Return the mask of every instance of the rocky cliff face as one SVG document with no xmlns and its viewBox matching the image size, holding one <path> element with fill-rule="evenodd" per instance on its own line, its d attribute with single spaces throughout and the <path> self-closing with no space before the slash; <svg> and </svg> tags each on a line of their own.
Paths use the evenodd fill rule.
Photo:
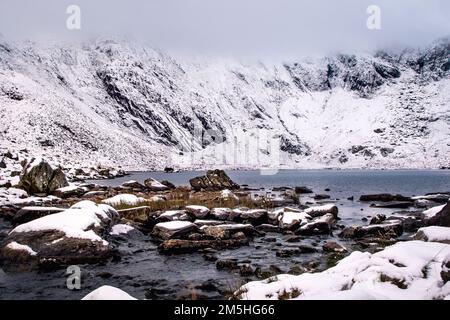
<svg viewBox="0 0 450 320">
<path fill-rule="evenodd" d="M 103 164 L 121 166 L 128 169 L 160 169 L 166 166 L 207 167 L 211 164 L 228 167 L 257 167 L 266 166 L 307 167 L 433 168 L 448 166 L 450 123 L 449 39 L 444 39 L 427 48 L 397 52 L 378 52 L 372 55 L 341 54 L 333 56 L 295 61 L 241 63 L 237 60 L 177 58 L 136 44 L 104 40 L 82 45 L 53 45 L 43 46 L 32 43 L 15 44 L 0 39 L 0 140 L 2 149 L 26 149 L 35 156 L 57 157 L 61 162 L 88 165 Z M 250 151 L 240 139 L 262 139 L 279 141 L 278 150 L 271 149 L 263 142 Z M 246 156 L 259 161 L 229 160 L 232 153 L 238 156 Z"/>
</svg>

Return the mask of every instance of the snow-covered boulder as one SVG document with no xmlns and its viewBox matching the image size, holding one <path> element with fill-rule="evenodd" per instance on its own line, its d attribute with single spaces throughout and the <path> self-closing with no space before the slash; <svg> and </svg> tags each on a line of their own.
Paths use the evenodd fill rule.
<svg viewBox="0 0 450 320">
<path fill-rule="evenodd" d="M 113 226 L 109 234 L 112 235 L 118 235 L 127 234 L 132 231 L 136 229 L 130 225 L 126 224 L 117 224 Z"/>
<path fill-rule="evenodd" d="M 429 226 L 439 226 L 450 227 L 450 201 L 446 204 L 441 206 L 434 207 L 423 212 L 424 220 L 425 224 Z"/>
<path fill-rule="evenodd" d="M 115 287 L 106 285 L 104 285 L 86 295 L 86 296 L 81 299 L 84 300 L 138 300 L 124 291 Z"/>
<path fill-rule="evenodd" d="M 198 227 L 194 224 L 190 222 L 186 221 L 171 221 L 167 222 L 157 223 L 154 227 L 152 232 L 152 236 L 165 240 L 173 238 L 179 238 L 189 233 L 197 231 Z"/>
<path fill-rule="evenodd" d="M 239 201 L 239 197 L 237 196 L 231 191 L 227 189 L 221 191 L 219 198 L 226 201 L 231 200 L 235 201 Z"/>
<path fill-rule="evenodd" d="M 145 188 L 144 185 L 134 180 L 130 180 L 123 183 L 122 183 L 121 187 L 129 189 L 136 189 L 141 190 Z"/>
<path fill-rule="evenodd" d="M 189 213 L 185 210 L 169 210 L 164 212 L 158 216 L 158 220 L 159 222 L 176 221 L 180 220 L 181 221 L 186 221 L 190 220 Z"/>
<path fill-rule="evenodd" d="M 280 275 L 261 281 L 250 282 L 240 288 L 235 294 L 236 298 L 253 300 L 258 299 L 365 299 L 415 299 L 419 300 L 430 299 L 450 299 L 450 285 L 445 285 L 447 267 L 450 261 L 450 245 L 446 244 L 420 241 L 409 241 L 397 243 L 377 253 L 373 254 L 366 252 L 354 252 L 342 260 L 334 267 L 319 273 L 305 273 L 298 276 L 290 275 Z"/>
<path fill-rule="evenodd" d="M 203 218 L 207 216 L 210 212 L 209 208 L 208 208 L 204 206 L 194 205 L 190 205 L 185 207 L 186 211 L 191 215 L 196 218 Z"/>
<path fill-rule="evenodd" d="M 332 214 L 336 219 L 338 215 L 338 207 L 332 204 L 326 204 L 326 205 L 311 207 L 304 210 L 304 212 L 311 216 L 311 217 L 315 217 L 322 216 L 328 213 Z"/>
<path fill-rule="evenodd" d="M 74 185 L 71 185 L 57 189 L 52 193 L 56 196 L 60 198 L 64 199 L 72 197 L 81 197 L 90 190 L 86 187 L 83 187 Z"/>
<path fill-rule="evenodd" d="M 235 217 L 239 215 L 239 214 L 233 211 L 232 209 L 228 208 L 224 208 L 218 207 L 220 208 L 213 208 L 211 211 L 211 216 L 216 219 L 219 220 L 225 220 L 232 221 Z"/>
<path fill-rule="evenodd" d="M 311 217 L 310 215 L 304 212 L 291 210 L 284 210 L 284 211 L 280 217 L 279 226 L 282 230 L 291 230 L 296 228 L 310 221 Z"/>
<path fill-rule="evenodd" d="M 428 227 L 424 227 L 419 229 L 417 233 L 414 235 L 414 239 L 419 240 L 431 242 L 438 242 L 450 244 L 450 227 L 430 226 Z"/>
<path fill-rule="evenodd" d="M 239 221 L 243 221 L 243 222 L 252 224 L 253 225 L 257 225 L 262 224 L 267 222 L 268 218 L 268 214 L 267 210 L 263 209 L 252 209 L 248 210 L 244 210 L 240 213 L 239 217 Z"/>
<path fill-rule="evenodd" d="M 212 237 L 216 239 L 228 239 L 232 237 L 232 235 L 241 232 L 248 236 L 254 235 L 255 230 L 253 226 L 249 224 L 220 224 L 222 225 L 208 226 L 203 226 L 200 228 L 201 232 L 208 236 Z"/>
<path fill-rule="evenodd" d="M 169 187 L 156 180 L 152 178 L 149 178 L 144 181 L 144 184 L 149 190 L 154 191 L 165 191 L 170 189 Z"/>
<path fill-rule="evenodd" d="M 53 266 L 97 262 L 107 259 L 112 253 L 111 247 L 103 237 L 110 231 L 111 227 L 118 219 L 118 214 L 112 207 L 102 204 L 98 205 L 90 201 L 82 201 L 61 212 L 45 216 L 15 227 L 9 234 L 0 250 L 0 259 L 5 267 L 12 267 L 16 269 Z M 18 250 L 18 245 L 11 247 L 10 243 L 16 243 L 22 246 L 28 246 L 36 255 L 26 255 L 24 250 Z"/>
<path fill-rule="evenodd" d="M 129 205 L 137 205 L 146 201 L 146 199 L 141 197 L 137 197 L 136 195 L 130 194 L 120 194 L 113 197 L 103 200 L 102 202 L 109 205 L 113 206 L 122 205 L 120 204 Z"/>
<path fill-rule="evenodd" d="M 202 190 L 207 190 L 214 191 L 228 189 L 233 190 L 238 189 L 241 187 L 231 180 L 226 173 L 222 170 L 208 170 L 206 175 L 193 178 L 189 181 L 192 188 L 197 191 Z"/>
<path fill-rule="evenodd" d="M 303 235 L 311 235 L 330 234 L 333 226 L 335 222 L 335 217 L 332 213 L 328 213 L 324 215 L 313 219 L 309 222 L 305 224 L 300 226 L 295 232 L 296 234 Z"/>
<path fill-rule="evenodd" d="M 30 194 L 51 194 L 57 189 L 69 186 L 65 175 L 61 169 L 53 169 L 44 159 L 36 158 L 26 163 L 21 174 L 20 179 L 19 186 Z"/>
</svg>

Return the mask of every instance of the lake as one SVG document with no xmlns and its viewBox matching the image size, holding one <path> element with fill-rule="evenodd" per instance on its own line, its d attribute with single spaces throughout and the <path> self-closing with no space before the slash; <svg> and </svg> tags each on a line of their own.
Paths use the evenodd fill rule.
<svg viewBox="0 0 450 320">
<path fill-rule="evenodd" d="M 237 271 L 216 270 L 215 262 L 205 259 L 205 253 L 201 252 L 168 256 L 159 254 L 156 243 L 152 242 L 147 235 L 111 240 L 122 254 L 122 258 L 118 261 L 97 265 L 80 265 L 82 272 L 82 290 L 71 291 L 66 288 L 66 280 L 65 269 L 48 272 L 4 273 L 0 268 L 0 299 L 79 299 L 99 286 L 108 284 L 122 289 L 139 299 L 221 299 L 226 298 L 227 292 L 235 290 L 244 282 L 258 279 L 254 276 L 243 276 Z M 345 226 L 356 224 L 367 224 L 361 220 L 381 212 L 387 215 L 399 210 L 373 208 L 367 203 L 362 203 L 357 200 L 361 194 L 378 193 L 399 193 L 406 196 L 421 195 L 426 193 L 450 191 L 450 171 L 420 171 L 404 170 L 392 171 L 332 170 L 281 170 L 275 175 L 261 175 L 259 171 L 237 171 L 227 170 L 227 174 L 236 182 L 242 185 L 246 184 L 252 188 L 261 188 L 307 186 L 317 193 L 327 193 L 332 198 L 318 203 L 334 202 L 339 208 L 340 225 Z M 289 242 L 285 234 L 268 233 L 264 236 L 256 237 L 249 245 L 235 249 L 220 250 L 214 253 L 218 259 L 235 259 L 240 263 L 249 263 L 252 267 L 285 273 L 301 266 L 317 263 L 319 271 L 330 267 L 334 262 L 332 257 L 318 253 L 303 254 L 291 257 L 280 257 L 275 254 L 278 249 L 297 245 Z M 158 180 L 168 180 L 177 185 L 188 185 L 189 179 L 204 173 L 199 171 L 184 171 L 175 173 L 153 172 L 134 172 L 126 177 L 94 182 L 105 185 L 115 186 L 129 180 L 136 180 L 142 182 L 147 178 L 152 177 Z M 353 246 L 352 242 L 328 235 L 305 237 L 300 243 L 319 247 L 329 240 L 337 241 L 351 249 L 362 250 Z M 0 222 L 1 230 L 5 235 L 12 227 L 6 222 Z M 303 202 L 314 201 L 305 194 L 299 199 Z M 355 196 L 355 201 L 347 200 L 351 196 Z M 330 191 L 324 192 L 327 187 Z"/>
</svg>

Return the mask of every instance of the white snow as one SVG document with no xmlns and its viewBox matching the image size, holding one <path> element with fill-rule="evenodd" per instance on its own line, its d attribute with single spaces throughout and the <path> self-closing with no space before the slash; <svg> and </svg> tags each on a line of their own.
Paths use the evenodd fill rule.
<svg viewBox="0 0 450 320">
<path fill-rule="evenodd" d="M 76 204 L 69 209 L 61 212 L 42 217 L 16 227 L 9 233 L 17 233 L 37 231 L 54 230 L 60 231 L 64 233 L 66 237 L 84 239 L 88 239 L 94 241 L 99 241 L 106 245 L 109 243 L 104 240 L 92 230 L 87 229 L 93 226 L 98 227 L 101 223 L 101 219 L 108 219 L 108 215 L 107 212 L 115 212 L 114 209 L 106 205 L 97 205 L 90 201 L 83 201 Z"/>
<path fill-rule="evenodd" d="M 130 194 L 120 194 L 113 197 L 103 200 L 102 202 L 113 206 L 116 205 L 124 204 L 131 205 L 136 205 L 138 204 L 146 201 L 146 199 L 141 197 L 137 197 L 136 195 Z"/>
<path fill-rule="evenodd" d="M 222 189 L 220 197 L 224 199 L 228 199 L 239 200 L 239 198 L 231 191 L 227 189 L 223 190 Z"/>
<path fill-rule="evenodd" d="M 319 273 L 305 273 L 299 276 L 289 275 L 281 275 L 261 281 L 249 282 L 239 290 L 242 299 L 277 299 L 284 291 L 289 292 L 295 291 L 301 294 L 296 299 L 350 298 L 355 299 L 444 299 L 450 295 L 450 283 L 443 285 L 440 274 L 444 263 L 450 260 L 450 245 L 440 243 L 417 241 L 398 242 L 375 254 L 357 251 L 342 260 L 334 267 Z M 401 288 L 392 282 L 394 282 L 403 287 Z"/>
<path fill-rule="evenodd" d="M 177 230 L 182 229 L 193 226 L 194 224 L 188 221 L 172 221 L 168 222 L 157 223 L 154 228 L 159 228 L 169 230 Z"/>
<path fill-rule="evenodd" d="M 446 205 L 440 205 L 442 206 L 437 206 L 424 211 L 423 214 L 425 218 L 429 218 L 428 219 L 433 217 L 443 209 Z"/>
<path fill-rule="evenodd" d="M 434 226 L 430 226 L 428 227 L 424 227 L 419 229 L 417 233 L 417 235 L 422 234 L 425 236 L 425 240 L 431 242 L 446 242 L 450 244 L 450 228 L 448 227 Z"/>
<path fill-rule="evenodd" d="M 168 210 L 161 214 L 159 217 L 166 218 L 173 220 L 180 220 L 180 218 L 185 217 L 185 213 L 186 214 L 184 210 Z"/>
<path fill-rule="evenodd" d="M 38 254 L 28 246 L 20 244 L 14 241 L 15 242 L 10 242 L 6 247 L 12 250 L 23 251 L 27 252 L 29 255 L 34 256 Z"/>
<path fill-rule="evenodd" d="M 304 212 L 308 214 L 312 212 L 328 212 L 334 208 L 332 207 L 336 207 L 335 206 L 334 204 L 325 204 L 327 205 L 317 206 L 311 207 L 304 210 Z"/>
<path fill-rule="evenodd" d="M 100 287 L 86 295 L 86 296 L 81 299 L 83 300 L 138 300 L 124 291 L 115 287 L 106 285 L 105 285 L 101 287 Z"/>
<path fill-rule="evenodd" d="M 112 227 L 110 234 L 113 235 L 127 234 L 129 232 L 136 229 L 127 224 L 117 224 Z"/>
</svg>

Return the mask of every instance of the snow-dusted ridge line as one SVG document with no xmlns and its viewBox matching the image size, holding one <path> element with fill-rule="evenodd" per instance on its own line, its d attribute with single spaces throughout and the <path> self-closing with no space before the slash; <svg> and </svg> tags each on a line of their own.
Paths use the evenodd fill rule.
<svg viewBox="0 0 450 320">
<path fill-rule="evenodd" d="M 288 62 L 241 62 L 237 60 L 216 58 L 179 58 L 133 43 L 105 40 L 81 44 L 54 44 L 45 46 L 34 43 L 11 43 L 0 40 L 0 128 L 1 149 L 17 151 L 26 148 L 30 155 L 44 157 L 66 166 L 90 167 L 100 164 L 132 170 L 149 170 L 172 166 L 188 169 L 281 167 L 286 168 L 431 168 L 448 167 L 450 124 L 450 80 L 448 76 L 449 39 L 444 39 L 427 48 L 396 53 L 379 52 L 375 54 L 339 55 Z M 233 136 L 245 137 L 254 129 L 261 134 L 280 137 L 282 153 L 275 162 L 263 147 L 248 154 L 251 159 L 260 158 L 259 164 L 243 159 L 237 162 L 222 162 L 223 154 L 229 155 Z M 228 150 L 210 144 L 201 149 L 201 141 L 194 141 L 197 157 L 192 158 L 188 151 L 180 155 L 179 145 L 187 147 L 192 140 L 194 126 L 217 131 L 225 136 Z M 244 144 L 235 148 L 236 155 L 246 155 Z"/>
</svg>

